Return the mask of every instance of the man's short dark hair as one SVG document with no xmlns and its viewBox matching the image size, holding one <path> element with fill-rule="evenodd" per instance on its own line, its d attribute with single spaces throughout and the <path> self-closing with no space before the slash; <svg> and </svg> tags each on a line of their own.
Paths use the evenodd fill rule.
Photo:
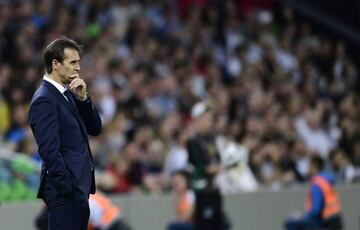
<svg viewBox="0 0 360 230">
<path fill-rule="evenodd" d="M 186 170 L 178 170 L 174 172 L 170 175 L 173 177 L 178 175 L 184 178 L 186 182 L 186 186 L 188 190 L 189 189 L 191 188 L 191 177 L 190 173 Z"/>
<path fill-rule="evenodd" d="M 52 71 L 52 61 L 55 59 L 61 63 L 62 63 L 65 58 L 64 51 L 65 48 L 69 48 L 74 49 L 80 54 L 82 53 L 82 47 L 73 40 L 70 39 L 66 37 L 61 37 L 57 39 L 56 39 L 49 44 L 45 49 L 43 53 L 43 58 L 45 66 L 46 72 L 50 74 Z"/>
<path fill-rule="evenodd" d="M 315 155 L 311 157 L 311 163 L 315 165 L 319 171 L 323 170 L 325 165 L 324 160 L 319 156 Z"/>
</svg>

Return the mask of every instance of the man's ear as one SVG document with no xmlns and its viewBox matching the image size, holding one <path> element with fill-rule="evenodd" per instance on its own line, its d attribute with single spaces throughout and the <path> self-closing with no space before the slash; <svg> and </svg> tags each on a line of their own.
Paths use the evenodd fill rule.
<svg viewBox="0 0 360 230">
<path fill-rule="evenodd" d="M 57 60 L 55 59 L 53 59 L 52 62 L 52 69 L 57 71 L 58 70 L 61 63 Z"/>
</svg>

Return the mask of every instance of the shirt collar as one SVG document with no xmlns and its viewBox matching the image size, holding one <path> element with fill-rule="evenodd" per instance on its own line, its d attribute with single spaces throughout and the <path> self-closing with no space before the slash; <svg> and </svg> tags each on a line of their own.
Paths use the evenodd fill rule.
<svg viewBox="0 0 360 230">
<path fill-rule="evenodd" d="M 43 79 L 47 81 L 54 86 L 63 94 L 63 93 L 68 89 L 64 87 L 64 86 L 53 80 L 46 75 L 44 75 Z"/>
</svg>

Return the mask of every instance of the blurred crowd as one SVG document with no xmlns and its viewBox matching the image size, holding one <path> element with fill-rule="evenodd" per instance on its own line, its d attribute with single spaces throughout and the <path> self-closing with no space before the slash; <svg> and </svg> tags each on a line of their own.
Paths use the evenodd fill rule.
<svg viewBox="0 0 360 230">
<path fill-rule="evenodd" d="M 196 103 L 203 101 L 211 103 L 214 113 L 211 130 L 212 135 L 236 142 L 248 151 L 247 164 L 259 185 L 276 189 L 295 186 L 308 181 L 310 155 L 319 155 L 326 160 L 328 169 L 336 173 L 339 183 L 353 183 L 360 177 L 359 78 L 358 68 L 348 53 L 344 43 L 316 33 L 310 25 L 296 20 L 292 11 L 285 7 L 277 20 L 269 8 L 248 7 L 247 12 L 243 13 L 237 0 L 217 1 L 145 0 L 141 1 L 119 0 L 37 0 L 17 1 L 0 1 L 0 130 L 3 147 L 25 154 L 35 161 L 40 162 L 36 145 L 27 123 L 27 109 L 34 91 L 43 78 L 42 48 L 52 40 L 64 34 L 84 45 L 80 75 L 86 80 L 92 99 L 99 110 L 103 123 L 102 135 L 90 140 L 102 191 L 113 193 L 133 193 L 139 192 L 160 193 L 170 188 L 169 177 L 175 171 L 188 168 L 188 141 L 194 132 L 192 109 Z M 4 177 L 11 185 L 12 177 Z M 0 172 L 4 170 L 7 164 L 3 163 Z"/>
</svg>

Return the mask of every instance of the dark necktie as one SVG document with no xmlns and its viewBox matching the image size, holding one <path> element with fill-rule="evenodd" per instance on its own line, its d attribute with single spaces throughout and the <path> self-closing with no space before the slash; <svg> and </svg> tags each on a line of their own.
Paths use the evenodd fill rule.
<svg viewBox="0 0 360 230">
<path fill-rule="evenodd" d="M 72 96 L 70 90 L 66 90 L 64 93 L 65 96 L 72 107 L 72 108 L 76 110 L 76 106 Z"/>
</svg>

